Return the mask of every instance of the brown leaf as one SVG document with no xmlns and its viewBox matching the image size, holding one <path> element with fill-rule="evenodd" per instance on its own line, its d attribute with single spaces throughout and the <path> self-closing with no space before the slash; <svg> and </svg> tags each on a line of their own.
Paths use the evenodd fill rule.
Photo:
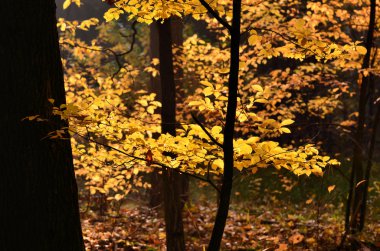
<svg viewBox="0 0 380 251">
<path fill-rule="evenodd" d="M 152 164 L 153 160 L 153 154 L 151 150 L 149 149 L 146 154 L 146 161 L 148 166 L 150 166 Z"/>
</svg>

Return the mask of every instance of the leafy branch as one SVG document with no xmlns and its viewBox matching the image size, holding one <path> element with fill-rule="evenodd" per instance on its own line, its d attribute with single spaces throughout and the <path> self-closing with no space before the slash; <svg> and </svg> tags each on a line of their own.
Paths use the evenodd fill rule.
<svg viewBox="0 0 380 251">
<path fill-rule="evenodd" d="M 157 161 L 151 161 L 141 157 L 136 156 L 132 154 L 130 154 L 124 151 L 104 143 L 95 140 L 89 137 L 82 135 L 74 130 L 68 129 L 71 132 L 85 140 L 115 151 L 119 153 L 135 160 L 139 160 L 145 162 L 149 162 L 152 164 L 154 164 L 163 168 L 172 170 L 181 174 L 188 175 L 201 181 L 205 182 L 209 184 L 219 193 L 220 191 L 218 187 L 213 183 L 208 174 L 206 179 L 200 176 L 174 168 L 171 167 L 163 163 L 161 163 Z"/>
</svg>

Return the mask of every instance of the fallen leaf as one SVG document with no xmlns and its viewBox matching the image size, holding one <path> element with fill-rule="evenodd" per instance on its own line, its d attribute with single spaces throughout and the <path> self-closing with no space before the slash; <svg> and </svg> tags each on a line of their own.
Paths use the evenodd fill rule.
<svg viewBox="0 0 380 251">
<path fill-rule="evenodd" d="M 275 251 L 284 251 L 288 249 L 287 244 L 279 244 L 279 246 L 276 250 L 275 248 Z"/>
<path fill-rule="evenodd" d="M 301 234 L 297 233 L 295 234 L 290 237 L 289 238 L 289 242 L 293 244 L 297 244 L 301 242 L 302 242 L 302 241 L 304 238 L 305 237 Z"/>
</svg>

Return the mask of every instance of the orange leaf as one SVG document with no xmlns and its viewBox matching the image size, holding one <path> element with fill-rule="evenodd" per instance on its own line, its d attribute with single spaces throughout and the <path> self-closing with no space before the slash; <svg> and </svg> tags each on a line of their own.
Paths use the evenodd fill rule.
<svg viewBox="0 0 380 251">
<path fill-rule="evenodd" d="M 328 192 L 330 193 L 335 189 L 335 185 L 332 185 L 328 187 Z"/>
<path fill-rule="evenodd" d="M 297 233 L 293 235 L 289 238 L 289 242 L 293 244 L 297 244 L 301 242 L 302 242 L 302 241 L 304 238 L 305 237 L 301 234 Z"/>
<path fill-rule="evenodd" d="M 287 244 L 279 244 L 279 246 L 276 250 L 275 248 L 275 251 L 286 251 L 288 248 Z"/>
</svg>

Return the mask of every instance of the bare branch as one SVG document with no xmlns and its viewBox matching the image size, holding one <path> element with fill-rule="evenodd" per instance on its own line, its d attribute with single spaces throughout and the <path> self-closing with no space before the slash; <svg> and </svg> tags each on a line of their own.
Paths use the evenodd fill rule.
<svg viewBox="0 0 380 251">
<path fill-rule="evenodd" d="M 205 0 L 199 0 L 201 4 L 205 7 L 209 14 L 215 18 L 218 22 L 230 32 L 231 32 L 232 28 L 232 26 L 217 13 Z"/>
<path fill-rule="evenodd" d="M 132 52 L 136 41 L 137 30 L 136 27 L 137 21 L 134 21 L 131 27 L 133 30 L 132 36 L 131 34 L 132 39 L 130 47 L 127 51 L 120 53 L 118 53 L 110 48 L 101 48 L 101 49 L 89 47 L 90 46 L 84 46 L 77 43 L 73 44 L 66 42 L 62 42 L 61 44 L 69 45 L 69 46 L 73 47 L 77 47 L 93 51 L 103 52 L 107 53 L 111 53 L 115 59 L 118 68 L 113 74 L 111 78 L 114 79 L 115 76 L 119 73 L 122 68 L 124 68 L 124 63 L 121 62 L 120 57 L 124 56 Z"/>
</svg>

